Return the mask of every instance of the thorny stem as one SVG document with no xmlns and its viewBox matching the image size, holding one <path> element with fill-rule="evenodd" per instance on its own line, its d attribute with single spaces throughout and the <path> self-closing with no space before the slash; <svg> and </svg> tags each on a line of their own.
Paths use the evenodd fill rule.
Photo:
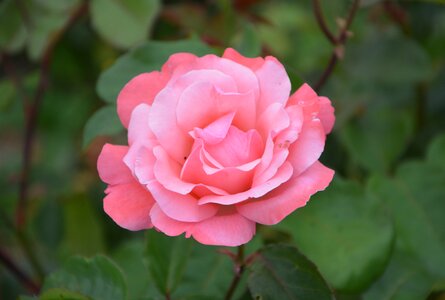
<svg viewBox="0 0 445 300">
<path fill-rule="evenodd" d="M 236 256 L 234 259 L 234 264 L 235 269 L 234 276 L 227 292 L 224 299 L 226 300 L 230 300 L 232 297 L 237 287 L 244 272 L 245 268 L 246 262 L 244 259 L 244 245 L 242 245 L 238 247 L 238 251 Z"/>
<path fill-rule="evenodd" d="M 327 26 L 322 14 L 320 4 L 318 0 L 313 0 L 313 6 L 315 15 L 320 28 L 329 40 L 335 47 L 332 52 L 329 62 L 317 83 L 314 85 L 314 89 L 318 92 L 326 82 L 332 73 L 338 61 L 342 56 L 343 48 L 345 44 L 349 34 L 349 29 L 351 25 L 360 4 L 360 0 L 354 0 L 350 9 L 345 23 L 337 37 L 333 36 Z"/>
</svg>

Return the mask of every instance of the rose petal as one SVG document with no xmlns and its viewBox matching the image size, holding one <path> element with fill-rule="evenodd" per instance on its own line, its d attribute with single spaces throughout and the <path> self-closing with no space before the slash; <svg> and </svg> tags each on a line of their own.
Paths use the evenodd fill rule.
<svg viewBox="0 0 445 300">
<path fill-rule="evenodd" d="M 224 52 L 223 57 L 231 60 L 247 67 L 254 71 L 258 70 L 264 63 L 264 59 L 262 57 L 250 58 L 246 57 L 242 55 L 234 49 L 232 48 L 227 48 Z"/>
<path fill-rule="evenodd" d="M 175 113 L 178 97 L 179 99 L 179 91 L 172 88 L 167 87 L 160 92 L 153 103 L 149 116 L 149 125 L 151 130 L 154 134 L 158 142 L 169 155 L 179 163 L 184 162 L 184 156 L 187 156 L 193 142 L 192 138 L 183 132 L 183 130 L 178 127 Z"/>
<path fill-rule="evenodd" d="M 186 163 L 185 163 L 181 172 L 181 179 L 184 181 L 197 184 L 200 183 L 204 184 L 209 187 L 215 187 L 223 190 L 229 193 L 235 193 L 243 191 L 250 187 L 253 174 L 253 170 L 249 171 L 244 171 L 234 167 L 228 167 L 220 170 L 212 174 L 207 174 L 203 169 L 203 162 L 201 159 L 201 152 L 202 146 L 195 148 L 188 157 Z"/>
<path fill-rule="evenodd" d="M 197 241 L 203 244 L 210 245 L 230 246 L 235 247 L 246 243 L 251 240 L 255 232 L 255 223 L 249 220 L 234 211 L 233 213 L 222 215 L 217 215 L 204 221 L 198 223 L 193 226 L 192 235 Z"/>
<path fill-rule="evenodd" d="M 160 72 L 155 71 L 150 73 L 144 73 L 137 76 L 130 80 L 124 87 L 119 94 L 117 100 L 117 111 L 122 124 L 127 128 L 129 123 L 132 111 L 137 106 L 142 103 L 151 104 L 160 90 L 164 88 L 168 78 Z"/>
<path fill-rule="evenodd" d="M 149 213 L 154 203 L 153 199 L 150 193 L 141 187 L 136 181 L 132 183 L 122 184 L 111 186 L 109 186 L 106 191 L 107 195 L 104 199 L 104 210 L 119 226 L 133 231 L 151 228 L 152 226 Z"/>
<path fill-rule="evenodd" d="M 318 116 L 320 119 L 324 128 L 326 134 L 328 134 L 331 132 L 335 122 L 334 108 L 332 107 L 331 102 L 328 98 L 324 97 L 319 97 L 319 104 L 320 110 L 318 114 Z"/>
<path fill-rule="evenodd" d="M 156 137 L 154 135 L 151 131 L 148 120 L 149 118 L 150 110 L 151 106 L 146 104 L 141 104 L 136 106 L 132 112 L 131 117 L 128 128 L 128 141 L 130 145 L 137 141 L 145 142 L 151 140 L 154 142 Z"/>
<path fill-rule="evenodd" d="M 256 128 L 263 138 L 265 140 L 270 133 L 273 139 L 278 133 L 285 129 L 289 126 L 291 122 L 288 114 L 282 104 L 278 103 L 273 103 L 266 108 L 261 114 L 259 118 L 257 123 Z"/>
<path fill-rule="evenodd" d="M 319 191 L 324 190 L 330 183 L 334 175 L 334 171 L 326 167 L 319 162 L 315 162 L 312 166 L 307 169 L 302 175 L 292 177 L 289 181 L 261 198 L 241 203 L 237 205 L 238 212 L 249 219 L 260 224 L 271 225 L 278 223 L 288 215 L 298 208 L 304 206 L 312 195 Z"/>
<path fill-rule="evenodd" d="M 306 83 L 304 83 L 290 98 L 287 104 L 288 106 L 293 105 L 304 105 L 306 102 L 318 97 L 317 93 Z"/>
<path fill-rule="evenodd" d="M 150 216 L 154 227 L 159 230 L 165 234 L 169 236 L 177 236 L 189 230 L 193 225 L 193 223 L 190 223 L 177 221 L 169 217 L 160 209 L 159 205 L 155 204 L 150 212 Z"/>
<path fill-rule="evenodd" d="M 232 123 L 235 113 L 233 112 L 225 115 L 213 122 L 203 129 L 199 128 L 195 128 L 192 133 L 192 135 L 195 139 L 198 138 L 202 139 L 206 144 L 216 144 L 221 142 L 226 136 Z"/>
<path fill-rule="evenodd" d="M 127 152 L 129 148 L 126 146 L 120 146 L 109 144 L 105 144 L 98 158 L 97 165 L 98 172 L 101 179 L 104 182 L 111 185 L 128 183 L 134 180 L 130 170 L 129 171 L 128 167 L 124 164 L 123 159 Z"/>
<path fill-rule="evenodd" d="M 299 137 L 289 148 L 289 155 L 288 160 L 291 162 L 294 169 L 294 175 L 297 175 L 303 172 L 310 166 L 319 159 L 320 156 L 323 151 L 325 144 L 326 136 L 322 125 L 320 119 L 314 119 L 304 124 Z"/>
<path fill-rule="evenodd" d="M 282 64 L 274 57 L 268 56 L 265 60 L 264 64 L 255 72 L 259 82 L 260 90 L 260 99 L 258 105 L 258 111 L 261 112 L 265 110 L 270 104 L 275 103 L 280 103 L 284 105 L 288 101 L 291 89 L 291 85 L 290 80 Z"/>
<path fill-rule="evenodd" d="M 162 73 L 166 73 L 170 75 L 173 73 L 178 66 L 185 64 L 189 64 L 197 59 L 197 56 L 191 53 L 187 53 L 181 52 L 183 53 L 176 53 L 171 55 L 167 61 L 162 67 Z"/>
<path fill-rule="evenodd" d="M 222 165 L 226 167 L 236 167 L 258 159 L 263 151 L 264 147 L 261 137 L 256 130 L 249 130 L 248 132 L 244 132 L 233 126 L 231 126 L 225 138 L 220 143 L 205 145 L 205 150 Z"/>
<path fill-rule="evenodd" d="M 231 60 L 219 57 L 215 55 L 210 54 L 197 59 L 194 63 L 189 65 L 190 70 L 203 69 L 207 69 L 218 70 L 234 79 L 238 88 L 238 93 L 246 93 L 252 90 L 256 98 L 259 94 L 259 90 L 258 81 L 255 74 L 248 68 Z"/>
<path fill-rule="evenodd" d="M 278 170 L 275 175 L 275 176 L 268 180 L 268 181 L 253 187 L 246 191 L 238 193 L 225 195 L 208 195 L 204 196 L 199 200 L 199 204 L 214 203 L 224 205 L 230 205 L 242 202 L 250 198 L 257 198 L 262 196 L 281 185 L 283 183 L 289 180 L 293 174 L 293 170 L 291 164 L 286 161 Z"/>
<path fill-rule="evenodd" d="M 187 222 L 196 222 L 204 220 L 215 215 L 218 209 L 216 205 L 209 204 L 205 205 L 198 205 L 197 199 L 190 195 L 182 195 L 165 189 L 162 185 L 155 181 L 151 181 L 146 185 L 156 202 L 164 213 L 171 218 L 178 221 Z"/>
<path fill-rule="evenodd" d="M 181 165 L 176 162 L 169 157 L 165 150 L 158 146 L 153 149 L 153 153 L 156 157 L 156 161 L 153 168 L 153 172 L 155 176 L 159 183 L 163 185 L 167 190 L 184 195 L 189 193 L 196 187 L 201 186 L 211 191 L 215 194 L 222 195 L 227 194 L 227 192 L 212 186 L 208 186 L 202 183 L 196 183 L 198 184 L 183 181 L 180 177 L 181 169 Z"/>
</svg>

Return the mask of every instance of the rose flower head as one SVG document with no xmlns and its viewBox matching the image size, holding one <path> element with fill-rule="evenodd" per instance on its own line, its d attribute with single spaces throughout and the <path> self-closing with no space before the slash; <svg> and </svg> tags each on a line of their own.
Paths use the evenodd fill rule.
<svg viewBox="0 0 445 300">
<path fill-rule="evenodd" d="M 236 246 L 246 243 L 255 235 L 256 223 L 268 225 L 276 224 L 298 208 L 304 206 L 313 194 L 327 188 L 335 173 L 318 161 L 324 148 L 326 136 L 331 130 L 335 121 L 334 110 L 328 97 L 319 97 L 306 83 L 290 96 L 291 84 L 283 65 L 274 57 L 248 59 L 229 47 L 221 57 L 210 55 L 199 57 L 189 53 L 172 54 L 160 71 L 140 74 L 129 81 L 121 91 L 117 100 L 117 112 L 122 123 L 128 130 L 128 146 L 105 144 L 96 163 L 100 177 L 108 186 L 105 191 L 104 210 L 119 226 L 131 230 L 154 228 L 170 236 L 185 234 L 203 244 L 213 245 Z"/>
</svg>

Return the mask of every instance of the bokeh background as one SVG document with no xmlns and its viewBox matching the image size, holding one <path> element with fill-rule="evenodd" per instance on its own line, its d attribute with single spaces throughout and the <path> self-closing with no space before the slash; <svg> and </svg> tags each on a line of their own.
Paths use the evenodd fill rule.
<svg viewBox="0 0 445 300">
<path fill-rule="evenodd" d="M 315 18 L 313 2 L 306 0 L 207 0 L 203 1 L 119 0 L 3 0 L 0 4 L 0 237 L 0 299 L 15 299 L 20 295 L 32 295 L 42 284 L 69 288 L 69 284 L 60 279 L 64 262 L 74 255 L 89 257 L 104 253 L 121 271 L 126 281 L 127 299 L 163 299 L 162 286 L 147 266 L 161 260 L 168 264 L 178 256 L 185 266 L 171 287 L 172 299 L 203 299 L 220 299 L 227 288 L 232 270 L 230 260 L 214 247 L 202 247 L 190 241 L 188 253 L 181 251 L 183 241 L 166 240 L 152 232 L 129 232 L 118 227 L 102 210 L 104 184 L 98 179 L 95 161 L 104 142 L 125 143 L 125 134 L 116 116 L 114 103 L 117 92 L 132 75 L 159 68 L 169 53 L 184 50 L 221 53 L 227 47 L 233 47 L 247 56 L 274 55 L 285 65 L 295 90 L 304 82 L 317 87 L 319 93 L 330 98 L 336 110 L 337 121 L 333 132 L 328 138 L 322 162 L 336 170 L 336 179 L 326 191 L 313 197 L 309 204 L 274 227 L 258 227 L 258 236 L 247 246 L 250 253 L 266 244 L 281 242 L 293 244 L 316 265 L 339 299 L 445 299 L 445 1 L 362 1 L 341 43 L 333 44 L 325 36 Z M 347 0 L 331 1 L 319 1 L 326 26 L 335 35 L 342 33 L 353 3 Z M 247 285 L 243 282 L 235 297 L 250 300 Z M 146 249 L 146 239 L 159 240 L 159 249 Z M 19 280 L 7 262 L 11 262 L 27 278 Z M 337 60 L 330 74 L 326 71 L 334 54 Z M 104 299 L 119 299 L 119 293 Z M 324 73 L 327 81 L 319 82 Z"/>
</svg>

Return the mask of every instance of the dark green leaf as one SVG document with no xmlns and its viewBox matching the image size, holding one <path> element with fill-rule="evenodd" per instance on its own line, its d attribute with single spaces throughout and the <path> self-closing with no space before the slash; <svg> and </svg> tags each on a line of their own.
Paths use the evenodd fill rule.
<svg viewBox="0 0 445 300">
<path fill-rule="evenodd" d="M 398 168 L 395 178 L 391 179 L 383 177 L 374 177 L 370 183 L 370 189 L 388 205 L 393 215 L 398 242 L 404 245 L 404 249 L 415 256 L 432 275 L 438 278 L 445 278 L 445 225 L 444 210 L 445 212 L 445 191 L 444 187 L 445 177 L 445 169 L 441 165 L 419 162 L 408 162 Z"/>
<path fill-rule="evenodd" d="M 21 18 L 19 8 L 17 5 L 17 1 L 11 0 L 4 0 L 0 5 L 0 50 L 5 50 L 8 52 L 15 52 L 20 50 L 23 46 L 26 38 L 26 34 L 25 27 Z"/>
<path fill-rule="evenodd" d="M 74 257 L 68 260 L 64 266 L 47 277 L 44 284 L 43 291 L 45 292 L 53 288 L 61 288 L 73 292 L 82 294 L 95 300 L 119 300 L 126 299 L 126 284 L 122 273 L 112 261 L 104 256 L 97 256 L 91 259 L 87 259 L 79 257 Z"/>
<path fill-rule="evenodd" d="M 75 195 L 64 201 L 63 205 L 65 225 L 64 239 L 62 243 L 62 247 L 61 251 L 63 255 L 73 254 L 84 255 L 86 256 L 95 254 L 103 251 L 104 247 L 103 234 L 100 222 L 98 222 L 99 219 L 91 204 L 91 200 L 83 195 Z"/>
<path fill-rule="evenodd" d="M 238 51 L 245 56 L 250 57 L 258 57 L 261 53 L 261 42 L 255 27 L 251 23 L 246 23 L 243 27 L 243 31 L 236 37 L 233 43 L 233 47 Z"/>
<path fill-rule="evenodd" d="M 187 262 L 191 251 L 192 241 L 183 237 L 169 237 L 164 234 L 151 230 L 147 232 L 147 243 L 146 256 L 148 260 L 149 271 L 154 282 L 161 292 L 166 295 L 171 295 L 179 285 L 183 277 Z"/>
<path fill-rule="evenodd" d="M 396 30 L 383 33 L 375 29 L 370 29 L 371 33 L 361 43 L 348 45 L 347 53 L 344 64 L 347 71 L 354 80 L 389 85 L 404 85 L 428 79 L 433 73 L 432 65 L 429 57 L 425 50 L 414 41 L 397 32 Z M 362 53 L 366 53 L 366 58 L 365 60 Z M 385 57 L 390 59 L 381 59 Z"/>
<path fill-rule="evenodd" d="M 160 9 L 160 0 L 152 0 L 148 1 L 144 0 L 91 0 L 91 11 L 92 23 L 97 32 L 106 40 L 118 47 L 123 48 L 129 48 L 145 40 L 151 30 L 151 27 Z"/>
<path fill-rule="evenodd" d="M 92 298 L 86 296 L 79 293 L 70 291 L 65 289 L 53 288 L 55 289 L 50 289 L 40 295 L 39 299 L 42 300 L 92 300 Z"/>
<path fill-rule="evenodd" d="M 15 99 L 16 97 L 16 91 L 11 80 L 0 80 L 0 96 L 1 94 L 0 103 L 0 111 L 2 111 L 6 110 Z"/>
<path fill-rule="evenodd" d="M 287 299 L 312 300 L 334 299 L 331 291 L 313 263 L 311 262 L 294 247 L 282 245 L 272 245 L 264 248 L 260 251 L 253 264 L 251 272 L 248 279 L 248 285 L 254 299 L 261 299 L 265 300 L 272 299 L 278 299 L 282 300 Z"/>
<path fill-rule="evenodd" d="M 441 134 L 443 135 L 438 136 L 431 144 L 429 147 L 427 157 L 428 159 L 431 163 L 440 165 L 444 167 L 445 167 L 445 134 Z"/>
<path fill-rule="evenodd" d="M 389 258 L 393 237 L 393 229 L 389 217 L 383 212 L 380 204 L 372 198 L 366 196 L 364 189 L 358 184 L 353 182 L 340 180 L 337 176 L 327 190 L 313 197 L 306 206 L 287 218 L 277 226 L 291 233 L 296 243 L 303 253 L 316 264 L 329 283 L 337 289 L 344 291 L 361 291 L 371 284 L 383 271 Z"/>
<path fill-rule="evenodd" d="M 83 148 L 87 147 L 92 141 L 92 140 L 98 136 L 105 135 L 114 135 L 119 133 L 123 131 L 123 127 L 117 115 L 116 108 L 114 105 L 109 105 L 104 107 L 103 107 L 94 113 L 87 122 L 85 126 L 83 137 Z"/>
<path fill-rule="evenodd" d="M 144 255 L 145 249 L 145 242 L 141 239 L 135 239 L 127 242 L 118 247 L 113 253 L 112 256 L 113 260 L 120 266 L 127 280 L 128 288 L 128 299 L 140 299 L 142 296 L 155 294 L 157 296 L 161 296 L 154 291 L 156 288 L 150 279 L 150 275 L 147 264 L 146 264 Z"/>
<path fill-rule="evenodd" d="M 26 8 L 29 13 L 29 19 L 30 25 L 28 29 L 28 39 L 27 37 L 28 54 L 32 60 L 38 60 L 46 49 L 50 43 L 52 38 L 59 32 L 68 21 L 72 13 L 80 2 L 79 0 L 67 0 L 60 4 L 52 4 L 58 1 L 33 0 L 28 2 Z"/>
<path fill-rule="evenodd" d="M 394 112 L 392 109 L 387 108 L 383 109 L 377 109 L 369 111 L 366 116 L 362 116 L 346 125 L 343 129 L 339 131 L 341 139 L 349 152 L 352 158 L 363 167 L 370 171 L 384 173 L 390 170 L 394 162 L 406 147 L 409 139 L 413 131 L 413 124 L 408 113 L 400 112 Z"/>
<path fill-rule="evenodd" d="M 433 281 L 430 275 L 426 272 L 415 258 L 410 254 L 405 252 L 401 247 L 397 247 L 385 272 L 381 278 L 375 283 L 371 287 L 364 295 L 364 300 L 372 300 L 376 299 L 383 300 L 411 300 L 426 299 L 431 291 L 433 285 Z"/>
<path fill-rule="evenodd" d="M 199 55 L 205 55 L 214 51 L 202 42 L 195 40 L 184 40 L 186 41 L 164 42 L 147 42 L 124 55 L 118 59 L 114 65 L 102 73 L 97 84 L 97 92 L 102 99 L 111 103 L 115 102 L 119 92 L 129 80 L 140 73 L 149 72 L 160 69 L 162 65 L 166 62 L 170 55 L 179 52 L 190 52 Z"/>
</svg>

